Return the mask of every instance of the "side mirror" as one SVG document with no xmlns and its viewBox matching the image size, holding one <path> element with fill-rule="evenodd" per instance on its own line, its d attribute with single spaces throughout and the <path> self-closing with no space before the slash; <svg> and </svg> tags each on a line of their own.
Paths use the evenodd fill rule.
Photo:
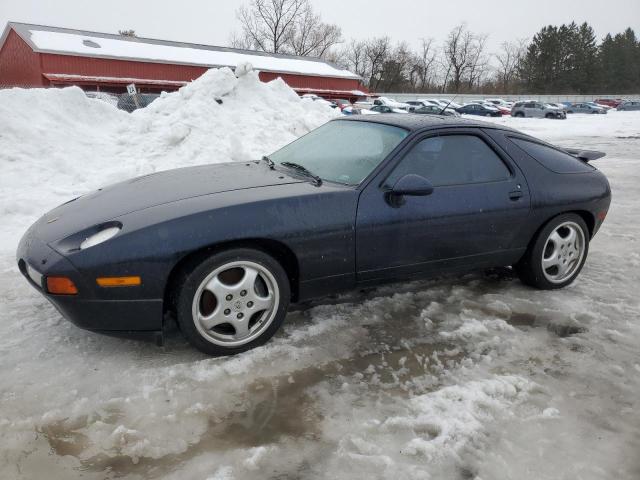
<svg viewBox="0 0 640 480">
<path fill-rule="evenodd" d="M 401 197 L 408 196 L 426 196 L 432 194 L 434 188 L 430 181 L 420 175 L 414 174 L 407 174 L 400 178 L 387 193 L 387 198 L 390 204 L 396 207 L 401 205 L 404 203 Z"/>
</svg>

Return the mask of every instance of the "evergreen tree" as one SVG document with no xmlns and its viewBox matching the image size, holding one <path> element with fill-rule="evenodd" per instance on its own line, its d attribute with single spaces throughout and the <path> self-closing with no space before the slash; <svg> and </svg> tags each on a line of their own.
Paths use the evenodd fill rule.
<svg viewBox="0 0 640 480">
<path fill-rule="evenodd" d="M 599 47 L 592 27 L 587 22 L 579 26 L 573 22 L 568 25 L 544 27 L 535 35 L 520 66 L 519 77 L 531 93 L 640 93 L 640 43 L 636 37 L 635 32 L 630 28 L 614 36 L 606 35 Z"/>
<path fill-rule="evenodd" d="M 600 55 L 600 63 L 603 68 L 602 72 L 610 91 L 616 91 L 622 93 L 637 93 L 640 89 L 640 45 L 633 30 L 629 28 L 622 33 L 617 34 L 608 45 L 606 49 L 601 48 Z"/>
</svg>

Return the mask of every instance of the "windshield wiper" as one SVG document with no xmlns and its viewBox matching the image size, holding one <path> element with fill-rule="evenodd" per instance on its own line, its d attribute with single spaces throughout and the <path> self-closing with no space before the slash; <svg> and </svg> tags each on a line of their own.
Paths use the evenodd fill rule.
<svg viewBox="0 0 640 480">
<path fill-rule="evenodd" d="M 262 158 L 263 161 L 267 161 L 266 162 L 269 167 L 269 168 L 273 170 L 275 168 L 275 164 L 268 156 L 264 155 Z"/>
<path fill-rule="evenodd" d="M 302 165 L 292 162 L 281 162 L 280 165 L 293 169 L 304 175 L 309 177 L 313 179 L 316 185 L 319 186 L 322 184 L 322 179 L 318 176 L 313 173 Z"/>
</svg>

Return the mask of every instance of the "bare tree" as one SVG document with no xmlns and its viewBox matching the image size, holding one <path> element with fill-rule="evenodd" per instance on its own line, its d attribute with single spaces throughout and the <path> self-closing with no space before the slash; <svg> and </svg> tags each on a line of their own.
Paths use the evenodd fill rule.
<svg viewBox="0 0 640 480">
<path fill-rule="evenodd" d="M 369 79 L 368 84 L 371 89 L 377 90 L 379 86 L 384 68 L 384 65 L 387 60 L 391 50 L 391 45 L 389 37 L 378 37 L 370 40 L 366 43 L 365 50 L 365 55 L 369 65 Z"/>
<path fill-rule="evenodd" d="M 293 54 L 304 56 L 324 57 L 330 48 L 342 41 L 341 30 L 337 25 L 327 24 L 322 21 L 320 15 L 316 14 L 308 3 L 303 9 L 295 20 L 292 34 L 289 39 L 288 45 Z"/>
<path fill-rule="evenodd" d="M 241 26 L 240 32 L 235 34 L 231 38 L 231 45 L 237 48 L 252 49 L 276 53 L 289 53 L 305 56 L 324 57 L 332 47 L 342 41 L 340 28 L 336 25 L 324 23 L 319 15 L 314 12 L 309 0 L 250 0 L 249 6 L 243 6 L 236 12 Z"/>
<path fill-rule="evenodd" d="M 410 49 L 406 42 L 400 42 L 393 49 L 389 49 L 388 54 L 383 61 L 376 87 L 384 91 L 402 91 L 412 86 L 410 79 L 410 75 L 415 59 L 415 55 Z"/>
<path fill-rule="evenodd" d="M 503 93 L 509 93 L 513 83 L 517 77 L 519 68 L 526 52 L 528 40 L 524 39 L 520 39 L 514 42 L 503 42 L 501 45 L 501 52 L 494 54 L 497 64 L 497 78 L 502 88 Z"/>
<path fill-rule="evenodd" d="M 244 48 L 249 48 L 276 53 L 286 50 L 287 43 L 291 40 L 295 30 L 295 23 L 299 16 L 308 5 L 308 0 L 251 0 L 249 7 L 243 6 L 236 12 L 241 25 L 241 34 L 235 38 L 236 44 L 241 43 Z"/>
<path fill-rule="evenodd" d="M 337 61 L 340 65 L 362 77 L 364 81 L 368 81 L 370 77 L 369 61 L 367 55 L 367 42 L 352 39 L 345 47 L 341 49 L 338 55 Z"/>
<path fill-rule="evenodd" d="M 472 35 L 472 41 L 470 51 L 467 78 L 467 85 L 469 90 L 473 89 L 474 85 L 478 85 L 487 72 L 489 63 L 489 59 L 485 53 L 485 47 L 488 35 Z"/>
<path fill-rule="evenodd" d="M 419 52 L 416 56 L 415 64 L 412 73 L 417 77 L 413 85 L 420 91 L 423 91 L 431 85 L 435 72 L 435 68 L 437 56 L 437 52 L 432 38 L 426 39 L 422 37 Z"/>
<path fill-rule="evenodd" d="M 466 24 L 462 23 L 453 29 L 449 34 L 445 42 L 444 49 L 444 58 L 447 69 L 451 76 L 455 92 L 459 92 L 463 78 L 469 68 L 470 62 L 473 55 L 473 49 L 474 35 L 467 29 Z"/>
</svg>

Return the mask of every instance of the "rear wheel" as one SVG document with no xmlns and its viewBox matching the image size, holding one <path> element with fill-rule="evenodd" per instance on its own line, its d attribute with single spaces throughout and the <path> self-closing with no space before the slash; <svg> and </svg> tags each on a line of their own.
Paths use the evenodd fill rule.
<svg viewBox="0 0 640 480">
<path fill-rule="evenodd" d="M 524 256 L 516 266 L 516 270 L 520 278 L 524 283 L 540 289 L 557 289 L 571 284 L 579 274 L 586 260 L 589 246 L 589 232 L 583 219 L 575 214 L 563 214 L 551 220 L 541 229 L 533 240 Z"/>
<path fill-rule="evenodd" d="M 177 320 L 183 334 L 192 345 L 203 352 L 212 355 L 228 355 L 242 352 L 263 344 L 277 331 L 285 317 L 290 299 L 290 284 L 285 271 L 277 261 L 262 251 L 242 248 L 220 252 L 195 265 L 185 274 L 179 291 L 177 305 Z"/>
<path fill-rule="evenodd" d="M 525 116 L 523 112 L 517 112 L 513 115 L 516 117 L 520 118 L 524 118 L 524 116 Z"/>
</svg>

